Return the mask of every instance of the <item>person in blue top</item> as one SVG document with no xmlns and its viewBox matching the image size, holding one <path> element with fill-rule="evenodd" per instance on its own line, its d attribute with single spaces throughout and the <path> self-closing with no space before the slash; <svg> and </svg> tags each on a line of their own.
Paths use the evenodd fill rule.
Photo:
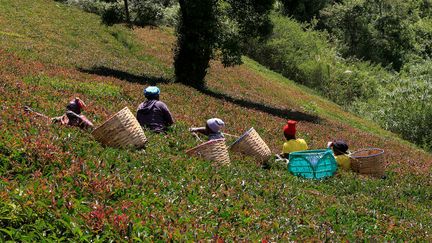
<svg viewBox="0 0 432 243">
<path fill-rule="evenodd" d="M 149 128 L 152 132 L 161 133 L 166 132 L 169 126 L 171 126 L 174 122 L 173 118 L 166 104 L 159 100 L 160 90 L 157 86 L 150 86 L 144 89 L 144 95 L 147 99 L 146 101 L 140 104 L 137 110 L 137 119 L 141 126 Z"/>
</svg>

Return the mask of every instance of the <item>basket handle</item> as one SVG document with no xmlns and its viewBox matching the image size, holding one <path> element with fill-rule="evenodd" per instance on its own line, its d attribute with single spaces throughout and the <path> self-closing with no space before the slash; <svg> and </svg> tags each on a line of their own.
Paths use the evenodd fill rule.
<svg viewBox="0 0 432 243">
<path fill-rule="evenodd" d="M 202 142 L 202 140 L 198 135 L 197 133 L 193 132 L 192 133 L 196 138 L 198 141 Z"/>
<path fill-rule="evenodd" d="M 240 136 L 233 135 L 226 133 L 221 133 L 224 135 L 238 139 L 239 137 Z"/>
</svg>

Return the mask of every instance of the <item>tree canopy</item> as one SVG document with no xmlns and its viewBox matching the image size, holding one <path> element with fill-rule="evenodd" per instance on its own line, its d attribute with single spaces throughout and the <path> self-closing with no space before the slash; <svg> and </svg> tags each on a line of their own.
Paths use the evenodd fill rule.
<svg viewBox="0 0 432 243">
<path fill-rule="evenodd" d="M 272 25 L 269 16 L 275 0 L 179 0 L 180 6 L 180 20 L 177 29 L 177 35 L 178 39 L 177 43 L 175 59 L 175 72 L 177 81 L 200 89 L 205 87 L 204 80 L 210 60 L 216 57 L 221 57 L 222 63 L 226 66 L 236 65 L 241 63 L 241 55 L 245 52 L 247 44 L 251 39 L 263 40 L 271 33 Z"/>
</svg>

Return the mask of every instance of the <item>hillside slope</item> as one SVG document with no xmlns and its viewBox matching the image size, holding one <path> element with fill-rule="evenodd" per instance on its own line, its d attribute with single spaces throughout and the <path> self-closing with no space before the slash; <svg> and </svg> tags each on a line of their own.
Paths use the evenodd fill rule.
<svg viewBox="0 0 432 243">
<path fill-rule="evenodd" d="M 207 79 L 210 90 L 202 93 L 186 86 L 169 82 L 172 77 L 172 47 L 175 39 L 171 29 L 144 28 L 131 31 L 121 26 L 107 27 L 101 25 L 97 16 L 47 0 L 27 1 L 0 1 L 0 90 L 1 96 L 0 185 L 1 239 L 38 240 L 45 234 L 50 239 L 70 238 L 81 240 L 111 238 L 118 239 L 225 239 L 229 240 L 252 239 L 280 240 L 285 239 L 351 239 L 361 238 L 382 240 L 401 239 L 430 239 L 432 182 L 430 176 L 432 156 L 399 139 L 394 135 L 343 110 L 338 106 L 246 58 L 243 66 L 225 69 L 217 62 L 213 62 Z M 299 135 L 307 140 L 311 148 L 321 148 L 332 138 L 345 138 L 353 150 L 371 146 L 386 149 L 388 176 L 387 180 L 374 180 L 343 172 L 331 179 L 322 182 L 306 181 L 289 175 L 284 166 L 275 164 L 271 170 L 261 170 L 250 159 L 232 155 L 232 167 L 212 168 L 209 162 L 187 157 L 183 152 L 198 143 L 187 131 L 187 127 L 202 124 L 208 117 L 222 117 L 227 123 L 227 133 L 239 134 L 254 126 L 274 152 L 279 152 L 282 143 L 281 128 L 288 118 L 299 120 Z M 96 143 L 88 133 L 74 129 L 48 125 L 46 121 L 24 113 L 22 107 L 26 105 L 51 116 L 59 115 L 71 97 L 80 96 L 90 105 L 86 115 L 98 125 L 125 105 L 133 109 L 142 101 L 142 88 L 151 83 L 162 87 L 161 99 L 167 103 L 178 122 L 170 135 L 162 136 L 147 133 L 150 142 L 146 151 L 128 151 L 105 148 Z"/>
</svg>

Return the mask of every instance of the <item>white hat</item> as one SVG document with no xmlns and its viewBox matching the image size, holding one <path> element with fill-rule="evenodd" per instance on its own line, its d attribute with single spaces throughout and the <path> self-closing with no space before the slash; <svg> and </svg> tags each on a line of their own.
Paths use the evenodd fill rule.
<svg viewBox="0 0 432 243">
<path fill-rule="evenodd" d="M 225 125 L 225 124 L 221 119 L 217 118 L 212 118 L 207 120 L 207 125 L 210 129 L 211 131 L 215 132 L 215 133 L 220 131 Z"/>
</svg>

